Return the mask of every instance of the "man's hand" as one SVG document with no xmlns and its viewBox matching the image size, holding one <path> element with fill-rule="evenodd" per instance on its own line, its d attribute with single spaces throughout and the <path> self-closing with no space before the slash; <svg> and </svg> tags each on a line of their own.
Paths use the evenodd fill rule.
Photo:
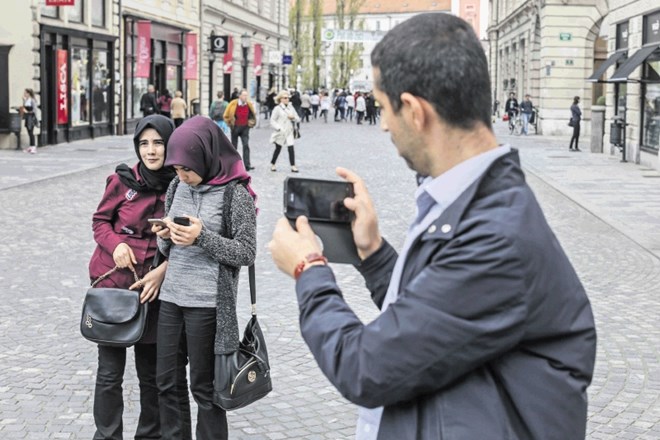
<svg viewBox="0 0 660 440">
<path fill-rule="evenodd" d="M 382 237 L 379 231 L 376 211 L 367 189 L 363 181 L 358 175 L 347 169 L 339 167 L 336 170 L 337 175 L 349 182 L 353 183 L 354 191 L 354 197 L 344 199 L 344 204 L 349 210 L 354 212 L 355 218 L 352 224 L 352 230 L 359 257 L 363 260 L 367 258 L 380 248 L 382 241 Z"/>
<path fill-rule="evenodd" d="M 124 268 L 128 267 L 132 269 L 134 264 L 137 264 L 137 261 L 133 251 L 129 245 L 125 243 L 121 243 L 113 250 L 113 258 L 115 265 L 120 268 Z"/>
<path fill-rule="evenodd" d="M 312 253 L 321 253 L 321 249 L 314 233 L 310 226 L 306 217 L 301 216 L 296 219 L 296 230 L 293 229 L 286 218 L 282 218 L 278 221 L 274 231 L 272 239 L 269 244 L 269 248 L 273 260 L 280 270 L 293 277 L 294 271 L 297 265 L 304 260 L 306 256 Z"/>
</svg>

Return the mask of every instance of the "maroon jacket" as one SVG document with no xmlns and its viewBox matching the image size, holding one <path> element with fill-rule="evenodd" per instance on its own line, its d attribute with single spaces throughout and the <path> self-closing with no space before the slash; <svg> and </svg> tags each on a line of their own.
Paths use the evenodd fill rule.
<svg viewBox="0 0 660 440">
<path fill-rule="evenodd" d="M 138 276 L 142 277 L 148 272 L 157 249 L 156 235 L 152 231 L 147 218 L 163 218 L 165 193 L 138 192 L 125 185 L 116 173 L 108 177 L 105 191 L 97 210 L 93 215 L 92 227 L 97 245 L 89 264 L 89 274 L 92 282 L 115 266 L 112 254 L 117 245 L 124 242 L 131 247 L 138 262 L 135 268 Z M 99 283 L 96 287 L 108 287 L 127 288 L 135 282 L 132 272 L 127 268 L 118 270 Z M 152 301 L 149 306 L 147 329 L 139 343 L 156 343 L 156 335 L 159 301 Z M 137 179 L 141 180 L 135 164 L 133 171 Z"/>
</svg>

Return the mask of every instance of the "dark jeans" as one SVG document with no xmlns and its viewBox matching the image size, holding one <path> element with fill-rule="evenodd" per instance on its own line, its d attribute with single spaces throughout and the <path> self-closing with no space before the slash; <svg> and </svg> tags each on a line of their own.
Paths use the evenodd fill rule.
<svg viewBox="0 0 660 440">
<path fill-rule="evenodd" d="M 121 348 L 98 345 L 98 367 L 93 410 L 95 424 L 97 429 L 93 438 L 97 440 L 103 439 L 122 440 L 123 426 L 122 418 L 124 405 L 122 391 L 122 386 L 126 360 L 126 348 Z M 136 344 L 134 348 L 135 352 L 135 361 L 140 390 L 140 414 L 134 439 L 161 439 L 161 433 L 158 398 L 158 391 L 156 385 L 156 344 Z"/>
<path fill-rule="evenodd" d="M 186 354 L 190 364 L 190 385 L 193 396 L 198 406 L 196 433 L 196 440 L 220 440 L 229 438 L 226 412 L 213 404 L 214 354 L 214 345 L 216 326 L 216 308 L 196 308 L 182 307 L 162 300 L 159 319 L 158 339 L 157 381 L 160 399 L 162 438 L 168 440 L 189 439 L 185 437 L 186 421 L 182 416 L 185 410 L 181 406 L 180 392 L 176 389 L 180 381 L 178 373 L 186 361 Z"/>
<path fill-rule="evenodd" d="M 357 111 L 357 124 L 362 124 L 362 120 L 364 116 L 364 111 Z"/>
<path fill-rule="evenodd" d="M 351 121 L 353 120 L 354 108 L 355 107 L 347 107 L 346 119 L 350 120 Z"/>
<path fill-rule="evenodd" d="M 174 121 L 175 127 L 179 127 L 184 121 L 184 118 L 176 118 L 172 121 Z"/>
<path fill-rule="evenodd" d="M 288 146 L 288 150 L 289 160 L 291 166 L 295 166 L 295 155 L 294 146 L 292 145 Z M 281 151 L 282 147 L 281 145 L 275 144 L 275 150 L 272 157 L 271 164 L 275 165 L 276 162 L 279 155 Z"/>
<path fill-rule="evenodd" d="M 244 164 L 247 169 L 251 167 L 250 159 L 249 138 L 249 133 L 250 127 L 246 126 L 234 126 L 231 131 L 231 141 L 234 147 L 238 150 L 238 140 L 240 136 L 243 152 L 242 156 Z"/>
<path fill-rule="evenodd" d="M 570 142 L 569 149 L 573 149 L 573 144 L 575 140 L 575 147 L 576 151 L 578 148 L 578 144 L 580 132 L 580 123 L 581 122 L 577 121 L 574 126 L 573 129 L 573 134 Z"/>
</svg>

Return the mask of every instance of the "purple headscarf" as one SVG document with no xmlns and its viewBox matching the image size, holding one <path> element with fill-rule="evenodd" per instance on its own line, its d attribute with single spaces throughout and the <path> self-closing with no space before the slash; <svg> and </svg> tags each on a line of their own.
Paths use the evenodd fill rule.
<svg viewBox="0 0 660 440">
<path fill-rule="evenodd" d="M 251 177 L 247 172 L 240 155 L 215 122 L 208 118 L 201 116 L 196 116 L 187 120 L 173 132 L 167 145 L 167 154 L 165 166 L 182 166 L 190 169 L 202 177 L 202 183 L 209 185 L 224 185 L 231 181 L 237 180 L 245 185 L 256 203 L 256 194 L 250 186 Z"/>
</svg>

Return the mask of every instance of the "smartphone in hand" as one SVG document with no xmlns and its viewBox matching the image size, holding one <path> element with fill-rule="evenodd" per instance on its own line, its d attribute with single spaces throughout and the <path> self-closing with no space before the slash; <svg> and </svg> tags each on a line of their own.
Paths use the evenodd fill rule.
<svg viewBox="0 0 660 440">
<path fill-rule="evenodd" d="M 168 227 L 164 220 L 163 219 L 155 218 L 151 218 L 146 220 L 152 225 L 157 225 L 163 227 L 161 228 L 166 228 Z"/>
<path fill-rule="evenodd" d="M 186 226 L 190 226 L 190 221 L 188 217 L 180 216 L 179 217 L 175 217 L 173 218 L 173 222 L 179 225 Z"/>
</svg>

